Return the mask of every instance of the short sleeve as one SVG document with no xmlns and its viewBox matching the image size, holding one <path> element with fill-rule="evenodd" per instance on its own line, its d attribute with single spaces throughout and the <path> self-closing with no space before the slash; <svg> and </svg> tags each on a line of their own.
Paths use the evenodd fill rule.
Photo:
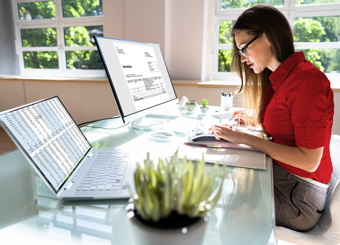
<svg viewBox="0 0 340 245">
<path fill-rule="evenodd" d="M 309 149 L 315 149 L 324 146 L 327 135 L 326 124 L 326 118 L 328 95 L 328 80 L 322 76 L 321 72 L 317 70 L 312 72 L 300 79 L 296 86 L 292 89 L 287 101 L 290 108 L 292 122 L 294 130 L 296 145 L 302 147 Z"/>
</svg>

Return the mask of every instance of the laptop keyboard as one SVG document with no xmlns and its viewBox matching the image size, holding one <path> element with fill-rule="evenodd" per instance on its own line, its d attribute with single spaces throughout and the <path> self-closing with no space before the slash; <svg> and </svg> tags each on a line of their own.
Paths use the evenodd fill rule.
<svg viewBox="0 0 340 245">
<path fill-rule="evenodd" d="M 120 189 L 125 190 L 127 189 L 127 186 L 123 184 L 123 180 L 125 171 L 128 163 L 129 156 L 127 152 L 113 151 L 100 151 L 96 159 L 93 163 L 88 173 L 84 178 L 80 185 L 78 186 L 77 191 L 119 191 Z"/>
</svg>

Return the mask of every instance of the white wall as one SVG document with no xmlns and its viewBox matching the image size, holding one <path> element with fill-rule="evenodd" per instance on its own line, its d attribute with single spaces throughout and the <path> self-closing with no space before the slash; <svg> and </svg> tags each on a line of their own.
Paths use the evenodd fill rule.
<svg viewBox="0 0 340 245">
<path fill-rule="evenodd" d="M 112 91 L 108 82 L 82 82 L 50 81 L 25 80 L 19 81 L 21 80 L 0 79 L 0 111 L 2 111 L 20 106 L 35 101 L 53 96 L 58 95 L 77 124 L 84 122 L 104 118 L 111 117 L 119 114 L 113 95 Z"/>
<path fill-rule="evenodd" d="M 193 80 L 201 80 L 203 44 L 203 34 L 204 0 L 131 0 L 127 1 L 119 0 L 103 0 L 104 22 L 104 35 L 108 37 L 125 39 L 135 41 L 155 43 L 160 44 L 172 79 Z"/>
<path fill-rule="evenodd" d="M 12 0 L 0 0 L 0 74 L 11 75 L 15 75 L 19 74 L 18 60 L 15 49 L 15 32 L 13 15 L 12 8 Z"/>
</svg>

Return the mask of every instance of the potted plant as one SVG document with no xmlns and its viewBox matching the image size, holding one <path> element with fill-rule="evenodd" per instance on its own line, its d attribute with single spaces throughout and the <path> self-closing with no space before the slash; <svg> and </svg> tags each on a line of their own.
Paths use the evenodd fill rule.
<svg viewBox="0 0 340 245">
<path fill-rule="evenodd" d="M 160 159 L 156 167 L 147 154 L 147 160 L 144 160 L 144 169 L 138 162 L 134 175 L 134 181 L 135 193 L 129 188 L 131 195 L 130 203 L 127 206 L 128 215 L 131 219 L 131 224 L 134 228 L 133 234 L 139 233 L 144 239 L 139 239 L 138 244 L 165 244 L 169 243 L 178 245 L 181 244 L 201 244 L 203 239 L 206 224 L 208 220 L 209 213 L 217 203 L 221 195 L 224 178 L 226 174 L 226 168 L 224 164 L 221 178 L 217 178 L 219 166 L 218 162 L 213 166 L 206 166 L 203 155 L 199 163 L 194 163 L 185 159 L 179 160 L 176 152 L 169 161 Z M 188 235 L 190 232 L 195 234 Z M 161 233 L 159 229 L 163 229 Z"/>
<path fill-rule="evenodd" d="M 204 98 L 204 100 L 203 98 L 201 102 L 202 106 L 201 105 L 200 109 L 202 113 L 207 113 L 209 111 L 209 107 L 207 106 L 208 104 L 208 100 Z"/>
<path fill-rule="evenodd" d="M 185 104 L 185 106 L 186 110 L 190 111 L 194 111 L 196 110 L 198 106 L 196 100 L 191 100 L 189 101 Z"/>
</svg>

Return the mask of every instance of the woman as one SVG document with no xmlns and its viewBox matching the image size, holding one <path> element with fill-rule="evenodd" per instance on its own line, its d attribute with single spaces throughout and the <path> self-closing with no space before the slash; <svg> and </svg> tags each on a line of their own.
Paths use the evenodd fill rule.
<svg viewBox="0 0 340 245">
<path fill-rule="evenodd" d="M 240 91 L 244 89 L 244 111 L 241 119 L 246 123 L 261 127 L 271 140 L 266 140 L 241 132 L 227 125 L 222 126 L 214 125 L 213 130 L 217 139 L 223 138 L 236 143 L 245 144 L 266 154 L 273 157 L 274 190 L 276 225 L 300 231 L 304 231 L 313 227 L 318 221 L 324 209 L 329 183 L 333 169 L 330 157 L 329 147 L 334 110 L 333 95 L 329 82 L 326 76 L 308 61 L 306 61 L 303 52 L 294 52 L 293 36 L 290 26 L 284 15 L 274 7 L 268 5 L 260 4 L 243 12 L 234 25 L 231 32 L 233 39 L 233 52 L 232 71 L 237 72 L 241 80 L 241 86 Z"/>
</svg>

